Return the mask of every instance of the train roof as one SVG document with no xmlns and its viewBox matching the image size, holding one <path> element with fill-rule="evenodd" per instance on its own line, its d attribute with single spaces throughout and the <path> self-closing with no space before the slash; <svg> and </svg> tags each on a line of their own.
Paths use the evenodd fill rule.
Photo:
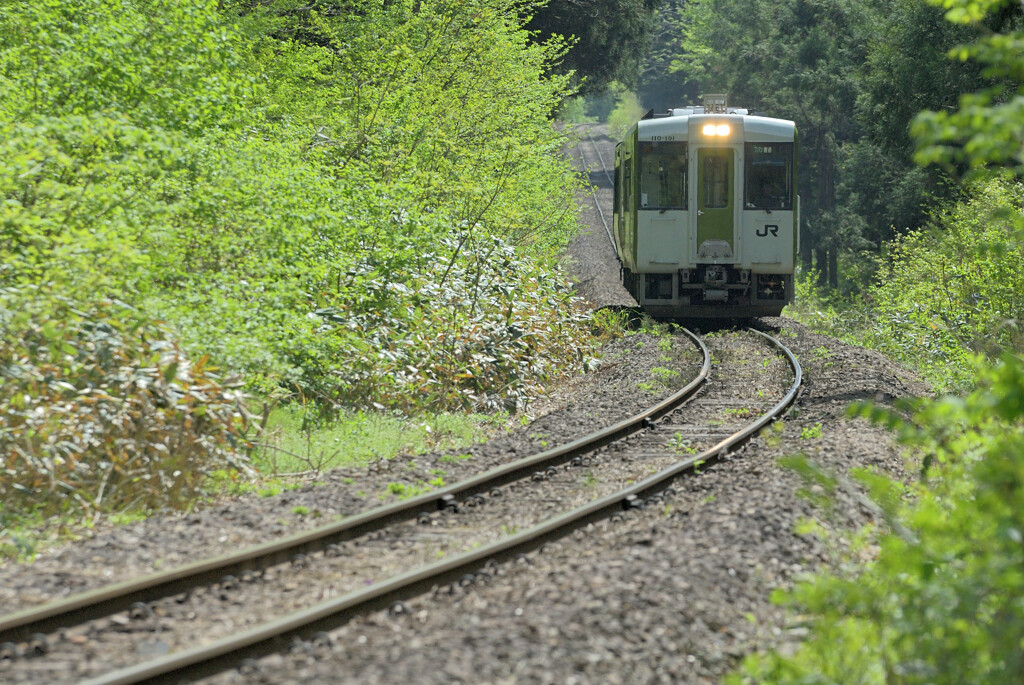
<svg viewBox="0 0 1024 685">
<path fill-rule="evenodd" d="M 748 114 L 748 110 L 740 108 L 731 108 L 725 113 L 705 113 L 703 107 L 671 109 L 668 114 L 643 119 L 638 122 L 638 136 L 640 140 L 657 140 L 666 135 L 672 135 L 674 140 L 687 140 L 692 125 L 699 125 L 705 122 L 722 122 L 739 121 L 744 132 L 743 139 L 749 141 L 782 142 L 793 141 L 797 132 L 794 121 Z"/>
</svg>

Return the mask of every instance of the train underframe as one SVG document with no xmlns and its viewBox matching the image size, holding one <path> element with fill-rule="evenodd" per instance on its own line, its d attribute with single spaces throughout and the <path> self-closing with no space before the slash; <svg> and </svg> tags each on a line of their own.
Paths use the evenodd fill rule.
<svg viewBox="0 0 1024 685">
<path fill-rule="evenodd" d="M 779 316 L 784 308 L 793 298 L 793 274 L 769 274 L 722 264 L 703 264 L 691 269 L 683 269 L 670 273 L 634 273 L 624 266 L 621 270 L 622 284 L 650 316 L 661 319 L 703 318 L 747 318 L 765 316 Z"/>
</svg>

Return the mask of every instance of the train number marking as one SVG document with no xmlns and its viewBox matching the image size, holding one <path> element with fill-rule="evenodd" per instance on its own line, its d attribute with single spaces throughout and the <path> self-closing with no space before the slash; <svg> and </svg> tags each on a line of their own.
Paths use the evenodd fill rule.
<svg viewBox="0 0 1024 685">
<path fill-rule="evenodd" d="M 779 229 L 779 225 L 765 225 L 756 229 L 756 235 L 759 237 L 766 237 L 770 234 L 773 236 L 778 237 Z"/>
</svg>

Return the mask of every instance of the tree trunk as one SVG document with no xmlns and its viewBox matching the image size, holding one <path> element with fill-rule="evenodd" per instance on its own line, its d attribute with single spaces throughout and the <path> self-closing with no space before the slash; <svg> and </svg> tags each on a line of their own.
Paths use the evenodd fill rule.
<svg viewBox="0 0 1024 685">
<path fill-rule="evenodd" d="M 813 247 L 811 237 L 809 231 L 801 231 L 799 243 L 799 257 L 803 269 L 809 272 L 813 267 Z M 797 227 L 801 229 L 802 227 Z"/>
<path fill-rule="evenodd" d="M 819 209 L 823 217 L 832 217 L 835 206 L 835 158 L 833 152 L 834 140 L 830 134 L 826 132 L 819 152 L 818 165 L 818 187 Z M 836 226 L 832 224 L 819 226 L 819 245 L 815 247 L 817 266 L 819 270 L 819 285 L 836 287 L 838 283 L 837 264 L 838 247 L 835 234 Z"/>
<path fill-rule="evenodd" d="M 823 245 L 815 246 L 814 252 L 816 265 L 818 270 L 817 283 L 818 287 L 825 287 L 830 283 L 829 270 L 828 248 Z"/>
</svg>

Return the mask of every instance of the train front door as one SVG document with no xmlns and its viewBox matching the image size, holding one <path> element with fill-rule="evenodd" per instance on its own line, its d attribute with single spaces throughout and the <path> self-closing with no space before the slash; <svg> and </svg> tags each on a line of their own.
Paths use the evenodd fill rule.
<svg viewBox="0 0 1024 685">
<path fill-rule="evenodd" d="M 734 240 L 735 154 L 732 148 L 699 148 L 697 156 L 697 260 L 725 257 L 731 257 L 734 249 Z"/>
</svg>

